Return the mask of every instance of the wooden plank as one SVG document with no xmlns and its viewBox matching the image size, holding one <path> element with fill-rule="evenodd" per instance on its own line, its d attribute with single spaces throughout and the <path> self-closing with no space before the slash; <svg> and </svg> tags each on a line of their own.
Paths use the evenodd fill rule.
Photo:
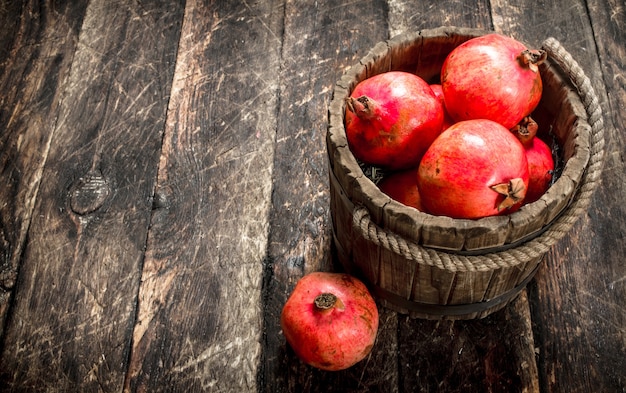
<svg viewBox="0 0 626 393">
<path fill-rule="evenodd" d="M 406 31 L 415 31 L 428 28 L 434 28 L 442 26 L 448 26 L 467 27 L 485 29 L 490 29 L 491 23 L 489 16 L 489 1 L 485 0 L 480 0 L 468 2 L 461 2 L 454 0 L 448 0 L 436 1 L 432 0 L 416 2 L 404 0 L 389 0 L 389 27 L 390 35 L 393 36 Z"/>
<path fill-rule="evenodd" d="M 181 7 L 171 2 L 140 4 L 134 1 L 92 1 L 88 6 L 68 79 L 57 111 L 50 114 L 50 119 L 56 119 L 40 187 L 37 197 L 14 298 L 14 307 L 8 322 L 2 350 L 1 364 L 3 389 L 14 391 L 121 391 L 125 377 L 137 296 L 157 169 L 181 17 Z M 36 72 L 44 74 L 47 70 L 43 68 Z"/>
<path fill-rule="evenodd" d="M 592 81 L 604 112 L 606 139 L 606 160 L 602 186 L 597 190 L 587 214 L 582 216 L 571 232 L 552 249 L 530 292 L 536 343 L 539 355 L 538 363 L 542 391 L 553 392 L 626 391 L 626 330 L 626 304 L 625 265 L 626 251 L 618 235 L 626 228 L 626 210 L 621 197 L 626 190 L 624 158 L 625 145 L 623 131 L 626 117 L 622 109 L 626 102 L 625 96 L 623 59 L 626 54 L 623 44 L 626 39 L 623 2 L 575 1 L 557 1 L 548 4 L 536 1 L 526 2 L 523 7 L 513 6 L 506 2 L 494 1 L 494 19 L 499 21 L 497 28 L 503 31 L 514 31 L 520 38 L 529 42 L 539 42 L 551 34 L 569 51 Z M 538 29 L 529 28 L 523 20 L 531 20 Z"/>
<path fill-rule="evenodd" d="M 417 352 L 411 344 L 422 343 L 429 340 L 415 340 L 414 336 L 429 326 L 433 326 L 433 321 L 409 320 L 408 324 L 398 327 L 398 315 L 385 309 L 381 309 L 381 330 L 372 358 L 350 370 L 331 375 L 299 366 L 288 347 L 285 354 L 274 355 L 266 348 L 266 353 L 272 354 L 268 359 L 287 357 L 282 363 L 282 370 L 288 369 L 294 376 L 279 376 L 292 382 L 283 382 L 282 389 L 267 391 L 286 391 L 285 384 L 289 391 L 361 391 L 409 391 L 423 385 L 410 376 L 416 369 L 430 375 L 445 377 L 450 375 L 459 378 L 475 375 L 476 362 L 467 361 L 453 371 L 446 362 L 428 361 L 436 358 L 438 352 L 448 344 L 477 341 L 481 344 L 468 351 L 475 354 L 487 347 L 492 351 L 500 345 L 503 336 L 509 338 L 515 360 L 504 366 L 495 356 L 484 362 L 477 375 L 488 376 L 492 379 L 485 386 L 521 386 L 532 389 L 536 387 L 536 371 L 527 303 L 523 294 L 521 299 L 507 311 L 498 313 L 487 319 L 477 322 L 477 326 L 498 326 L 502 329 L 495 333 L 495 329 L 479 328 L 472 334 L 460 329 L 436 345 L 424 344 L 425 351 Z M 311 268 L 304 263 L 314 258 L 302 256 L 294 259 L 300 263 L 290 263 L 289 259 L 279 264 L 275 259 L 270 260 L 271 276 L 267 283 L 270 294 L 276 291 L 281 281 L 294 283 L 297 278 Z M 265 323 L 277 320 L 281 302 L 272 307 L 271 294 Z M 288 246 L 271 240 L 271 247 L 282 251 L 283 255 L 293 253 L 295 242 Z M 397 2 L 391 2 L 390 7 L 396 7 L 397 16 L 390 10 L 390 20 L 407 17 L 400 12 L 405 7 Z M 435 27 L 444 22 L 433 17 L 431 26 L 426 23 L 423 27 Z M 295 222 L 291 225 L 281 225 L 290 230 L 301 223 Z M 404 334 L 405 340 L 396 341 L 399 334 Z M 277 226 L 271 230 L 272 235 L 281 229 Z M 285 299 L 289 290 L 288 285 L 283 291 Z M 315 269 L 328 266 L 323 264 L 311 267 Z M 268 349 L 276 345 L 268 340 Z M 423 15 L 417 8 L 414 15 Z M 423 6 L 431 10 L 434 4 Z M 477 22 L 478 27 L 485 27 L 481 22 Z M 267 328 L 268 333 L 278 328 Z M 285 266 L 290 267 L 293 271 L 286 271 Z M 281 214 L 281 224 L 286 214 Z M 507 373 L 500 372 L 506 367 Z M 525 340 L 517 340 L 522 335 Z M 279 189 L 277 184 L 274 192 Z M 275 209 L 281 204 L 275 204 Z"/>
<path fill-rule="evenodd" d="M 284 10 L 281 2 L 217 2 L 187 1 L 159 171 L 155 209 L 152 219 L 140 288 L 138 321 L 134 331 L 130 368 L 125 390 L 159 392 L 229 391 L 244 392 L 256 390 L 262 331 L 261 292 L 264 256 L 266 251 L 278 99 L 281 46 Z"/>
<path fill-rule="evenodd" d="M 399 317 L 399 340 L 401 344 L 398 362 L 401 370 L 401 391 L 454 392 L 482 391 L 487 392 L 538 392 L 537 370 L 534 359 L 532 330 L 526 293 L 522 292 L 519 298 L 506 308 L 480 320 L 460 321 L 427 321 L 405 317 Z"/>
<path fill-rule="evenodd" d="M 308 272 L 315 271 L 339 270 L 333 263 L 330 246 L 332 241 L 330 213 L 328 160 L 325 139 L 328 125 L 327 112 L 335 83 L 346 69 L 356 63 L 378 42 L 387 38 L 384 1 L 345 3 L 324 0 L 315 2 L 287 2 L 283 51 L 283 68 L 281 72 L 281 84 L 270 224 L 270 239 L 264 279 L 264 337 L 263 368 L 260 375 L 261 390 L 267 392 L 315 392 L 378 391 L 389 386 L 397 386 L 397 369 L 395 365 L 395 348 L 396 322 L 394 313 L 382 310 L 378 342 L 369 358 L 350 369 L 335 373 L 321 372 L 300 362 L 281 334 L 279 319 L 282 308 L 298 279 Z"/>
<path fill-rule="evenodd" d="M 2 337 L 12 291 L 15 286 L 20 263 L 36 197 L 55 124 L 56 117 L 78 39 L 78 32 L 84 16 L 87 1 L 78 1 L 60 9 L 32 2 L 7 2 L 0 13 L 0 92 L 0 129 L 2 133 L 0 140 L 0 193 L 0 284 L 0 337 Z"/>
</svg>

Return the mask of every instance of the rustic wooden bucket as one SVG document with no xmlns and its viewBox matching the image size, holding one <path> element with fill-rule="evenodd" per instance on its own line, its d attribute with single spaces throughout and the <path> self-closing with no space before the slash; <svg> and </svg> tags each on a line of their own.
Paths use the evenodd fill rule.
<svg viewBox="0 0 626 393">
<path fill-rule="evenodd" d="M 566 234 L 579 216 L 586 210 L 601 173 L 604 143 L 602 116 L 597 99 L 588 79 L 578 65 L 556 40 L 549 38 L 541 46 L 548 54 L 548 60 L 540 67 L 544 88 L 542 100 L 533 116 L 544 129 L 549 129 L 558 146 L 562 171 L 547 193 L 537 202 L 527 204 L 511 215 L 471 220 L 463 220 L 430 215 L 396 202 L 383 193 L 365 173 L 349 149 L 344 128 L 345 100 L 360 81 L 377 74 L 392 70 L 414 71 L 429 82 L 436 82 L 445 57 L 452 49 L 468 39 L 488 33 L 480 30 L 446 27 L 405 34 L 378 44 L 356 65 L 350 68 L 336 84 L 329 110 L 329 128 L 327 136 L 327 147 L 330 166 L 331 211 L 335 246 L 339 260 L 346 270 L 364 280 L 382 305 L 413 317 L 433 319 L 471 319 L 485 317 L 512 301 L 533 277 L 549 248 Z"/>
</svg>

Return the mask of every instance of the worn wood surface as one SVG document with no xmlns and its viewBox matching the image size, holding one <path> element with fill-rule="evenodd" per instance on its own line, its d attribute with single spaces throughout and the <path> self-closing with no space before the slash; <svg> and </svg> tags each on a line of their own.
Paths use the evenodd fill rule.
<svg viewBox="0 0 626 393">
<path fill-rule="evenodd" d="M 164 123 L 178 38 L 182 9 L 155 3 L 146 8 L 134 2 L 91 2 L 87 6 L 74 50 L 66 56 L 71 60 L 70 72 L 54 86 L 44 87 L 44 93 L 53 95 L 56 112 L 48 115 L 44 124 L 50 122 L 49 132 L 38 130 L 48 139 L 40 156 L 45 160 L 19 269 L 7 326 L 3 337 L 2 362 L 3 387 L 13 390 L 40 390 L 67 391 L 79 388 L 84 391 L 115 390 L 124 382 L 127 372 L 116 365 L 127 364 L 131 333 L 136 320 L 136 300 L 149 225 Z M 39 10 L 39 21 L 54 20 L 57 13 L 68 12 L 64 19 L 70 20 L 81 9 L 73 10 L 75 5 L 60 9 L 53 6 Z M 168 31 L 172 33 L 169 40 L 161 35 Z"/>
<path fill-rule="evenodd" d="M 76 2 L 57 13 L 49 6 L 34 2 L 3 2 L 0 14 L 0 23 L 4 26 L 0 40 L 1 44 L 0 79 L 1 92 L 0 126 L 2 130 L 0 159 L 2 170 L 0 174 L 3 186 L 0 190 L 0 197 L 2 201 L 0 239 L 2 250 L 0 265 L 0 317 L 5 320 L 12 291 L 15 286 L 39 185 L 55 126 L 55 121 L 74 55 L 87 2 Z"/>
<path fill-rule="evenodd" d="M 0 1 L 0 251 L 0 391 L 301 392 L 626 392 L 626 250 L 620 238 L 626 227 L 625 193 L 626 59 L 626 3 L 622 0 L 497 1 L 373 0 L 359 2 L 313 1 L 178 1 L 86 0 L 66 2 Z M 512 305 L 480 321 L 429 321 L 410 318 L 382 308 L 378 341 L 368 359 L 343 372 L 323 372 L 302 364 L 284 341 L 277 317 L 298 278 L 313 270 L 339 270 L 332 246 L 328 168 L 325 142 L 326 114 L 334 83 L 376 43 L 397 34 L 442 25 L 488 28 L 538 46 L 548 35 L 557 38 L 582 66 L 596 90 L 603 108 L 607 139 L 605 172 L 588 212 L 549 253 L 535 279 Z"/>
<path fill-rule="evenodd" d="M 236 2 L 212 8 L 200 2 L 187 1 L 166 125 L 155 198 L 156 205 L 152 218 L 139 294 L 139 314 L 133 337 L 130 361 L 130 372 L 126 387 L 133 391 L 157 391 L 164 388 L 163 381 L 168 380 L 181 391 L 246 391 L 255 390 L 259 355 L 261 351 L 263 262 L 266 250 L 277 112 L 280 56 L 283 5 L 266 2 L 252 4 Z"/>
</svg>

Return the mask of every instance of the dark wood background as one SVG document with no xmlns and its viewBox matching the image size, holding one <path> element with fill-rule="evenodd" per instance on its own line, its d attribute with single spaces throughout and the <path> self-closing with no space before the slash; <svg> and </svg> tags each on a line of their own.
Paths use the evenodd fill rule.
<svg viewBox="0 0 626 393">
<path fill-rule="evenodd" d="M 490 0 L 410 0 L 196 1 L 81 0 L 63 1 L 5 1 L 0 1 L 0 367 L 1 392 L 201 392 L 626 392 L 626 249 L 622 239 L 626 224 L 625 135 L 626 117 L 626 3 L 622 0 Z M 281 335 L 278 316 L 296 280 L 310 271 L 335 269 L 331 246 L 327 158 L 325 149 L 326 113 L 335 81 L 376 43 L 404 31 L 442 26 L 476 27 L 504 33 L 538 47 L 549 35 L 558 39 L 586 71 L 600 99 L 606 127 L 606 160 L 602 182 L 588 211 L 569 234 L 551 250 L 534 280 L 513 305 L 484 319 L 464 322 L 415 320 L 382 308 L 378 341 L 370 356 L 345 372 L 322 372 L 300 363 Z"/>
</svg>

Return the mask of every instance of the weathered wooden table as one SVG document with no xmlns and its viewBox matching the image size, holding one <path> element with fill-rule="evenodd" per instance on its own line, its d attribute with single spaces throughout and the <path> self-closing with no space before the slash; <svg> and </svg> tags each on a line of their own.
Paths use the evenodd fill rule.
<svg viewBox="0 0 626 393">
<path fill-rule="evenodd" d="M 418 1 L 399 0 L 209 1 L 74 0 L 70 1 L 0 1 L 0 391 L 283 392 L 626 392 L 626 249 L 622 239 L 626 224 L 625 136 L 626 118 L 626 4 L 624 0 Z M 328 373 L 303 365 L 285 343 L 277 317 L 296 280 L 309 271 L 336 269 L 331 250 L 328 173 L 325 145 L 326 113 L 333 87 L 345 69 L 367 53 L 375 43 L 401 32 L 444 25 L 463 26 L 495 30 L 537 46 L 553 35 L 576 58 L 593 83 L 605 114 L 607 148 L 603 182 L 588 212 L 546 258 L 536 277 L 513 305 L 482 320 L 458 322 L 414 320 L 382 308 L 379 337 L 371 356 L 347 371 Z"/>
</svg>

